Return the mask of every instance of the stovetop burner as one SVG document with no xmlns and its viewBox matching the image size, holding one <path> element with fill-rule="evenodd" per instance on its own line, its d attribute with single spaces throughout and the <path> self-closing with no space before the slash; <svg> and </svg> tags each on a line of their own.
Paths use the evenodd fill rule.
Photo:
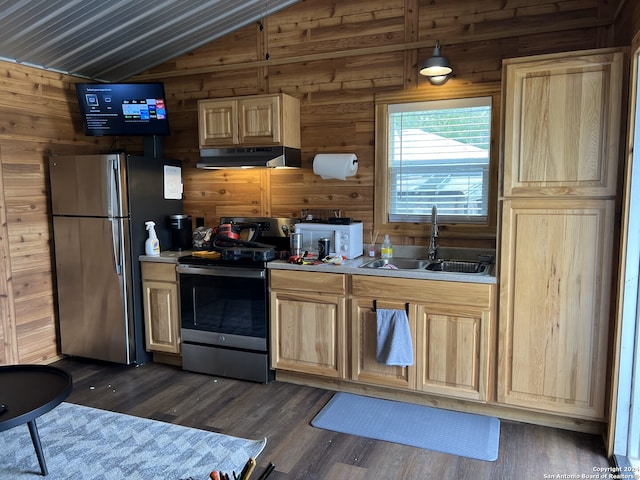
<svg viewBox="0 0 640 480">
<path fill-rule="evenodd" d="M 274 248 L 254 247 L 241 246 L 237 247 L 229 247 L 221 250 L 222 260 L 248 260 L 256 262 L 266 262 L 276 258 L 276 253 Z"/>
<path fill-rule="evenodd" d="M 212 251 L 196 252 L 192 255 L 184 256 L 179 259 L 179 264 L 197 265 L 259 266 L 277 258 L 287 258 L 289 247 L 289 233 L 298 219 L 287 218 L 247 217 L 221 217 L 221 223 L 252 224 L 258 225 L 258 237 L 252 242 L 220 236 L 215 237 L 212 241 Z"/>
</svg>

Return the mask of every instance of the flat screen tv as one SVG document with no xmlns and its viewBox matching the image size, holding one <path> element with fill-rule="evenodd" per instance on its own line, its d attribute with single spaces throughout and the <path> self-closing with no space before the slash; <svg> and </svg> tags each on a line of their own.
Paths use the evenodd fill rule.
<svg viewBox="0 0 640 480">
<path fill-rule="evenodd" d="M 146 136 L 169 135 L 169 128 L 163 83 L 129 83 L 97 84 L 79 83 L 75 84 L 82 120 L 84 133 L 89 136 Z"/>
</svg>

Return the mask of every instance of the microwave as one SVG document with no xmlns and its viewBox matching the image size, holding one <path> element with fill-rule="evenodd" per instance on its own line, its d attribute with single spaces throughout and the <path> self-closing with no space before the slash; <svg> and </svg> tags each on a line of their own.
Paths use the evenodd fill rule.
<svg viewBox="0 0 640 480">
<path fill-rule="evenodd" d="M 318 242 L 320 239 L 327 238 L 330 240 L 330 248 L 331 254 L 341 255 L 348 259 L 352 259 L 363 255 L 363 226 L 362 222 L 355 222 L 347 225 L 320 223 L 299 223 L 295 225 L 295 233 L 302 233 L 302 250 L 315 253 L 319 251 Z"/>
</svg>

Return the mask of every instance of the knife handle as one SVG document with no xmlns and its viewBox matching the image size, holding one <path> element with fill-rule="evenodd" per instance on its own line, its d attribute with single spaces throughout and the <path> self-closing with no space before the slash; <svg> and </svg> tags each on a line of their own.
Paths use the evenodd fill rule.
<svg viewBox="0 0 640 480">
<path fill-rule="evenodd" d="M 275 468 L 275 466 L 271 461 L 268 466 L 262 474 L 257 480 L 266 480 Z"/>
<path fill-rule="evenodd" d="M 255 459 L 251 457 L 247 462 L 244 467 L 240 475 L 239 480 L 248 480 L 250 476 L 254 470 L 256 466 L 256 461 Z"/>
</svg>

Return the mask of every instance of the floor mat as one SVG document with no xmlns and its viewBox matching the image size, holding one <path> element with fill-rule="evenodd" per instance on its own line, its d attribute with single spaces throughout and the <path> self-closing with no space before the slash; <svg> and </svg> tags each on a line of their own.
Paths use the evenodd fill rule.
<svg viewBox="0 0 640 480">
<path fill-rule="evenodd" d="M 500 427 L 500 420 L 493 417 L 457 412 L 418 405 L 339 392 L 335 395 L 310 423 L 315 427 L 370 438 L 403 444 L 430 450 L 487 461 L 496 461 L 498 454 Z"/>
</svg>

